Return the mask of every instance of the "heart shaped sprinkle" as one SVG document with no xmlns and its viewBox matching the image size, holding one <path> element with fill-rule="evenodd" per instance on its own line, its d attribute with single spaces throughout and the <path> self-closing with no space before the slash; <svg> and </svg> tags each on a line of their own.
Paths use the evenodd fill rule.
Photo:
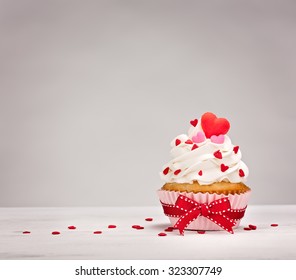
<svg viewBox="0 0 296 280">
<path fill-rule="evenodd" d="M 176 139 L 175 141 L 175 145 L 178 146 L 181 142 L 181 140 L 180 139 Z"/>
<path fill-rule="evenodd" d="M 251 230 L 256 230 L 257 228 L 257 226 L 250 224 L 249 227 Z"/>
<path fill-rule="evenodd" d="M 30 234 L 32 232 L 28 231 L 23 231 L 23 234 Z"/>
<path fill-rule="evenodd" d="M 199 176 L 202 176 L 203 173 L 201 169 L 198 173 Z"/>
<path fill-rule="evenodd" d="M 168 174 L 170 168 L 168 167 L 163 170 L 163 174 L 166 175 Z"/>
<path fill-rule="evenodd" d="M 94 231 L 93 234 L 102 234 L 102 231 Z"/>
<path fill-rule="evenodd" d="M 116 228 L 116 225 L 108 225 L 108 228 Z"/>
<path fill-rule="evenodd" d="M 224 135 L 220 134 L 219 136 L 213 135 L 210 137 L 211 141 L 212 142 L 216 144 L 223 144 L 225 139 Z"/>
<path fill-rule="evenodd" d="M 174 173 L 174 175 L 178 175 L 181 171 L 181 169 L 177 169 Z"/>
<path fill-rule="evenodd" d="M 218 150 L 212 154 L 214 155 L 214 156 L 219 159 L 222 159 L 222 152 L 221 154 L 220 150 Z"/>
<path fill-rule="evenodd" d="M 139 225 L 133 225 L 132 228 L 139 230 L 141 230 L 145 228 Z"/>
<path fill-rule="evenodd" d="M 145 221 L 149 221 L 149 222 L 154 220 L 152 219 L 154 218 L 145 218 Z"/>
<path fill-rule="evenodd" d="M 170 228 L 167 228 L 163 230 L 166 232 L 172 232 L 174 230 Z"/>
<path fill-rule="evenodd" d="M 244 171 L 241 169 L 239 169 L 239 175 L 240 177 L 244 177 L 245 175 Z"/>
<path fill-rule="evenodd" d="M 190 124 L 195 127 L 196 127 L 197 123 L 198 125 L 198 120 L 196 119 L 192 120 L 191 119 Z"/>
<path fill-rule="evenodd" d="M 239 149 L 239 146 L 235 146 L 233 149 L 233 150 L 236 155 Z"/>
<path fill-rule="evenodd" d="M 245 227 L 244 230 L 249 231 L 252 229 L 248 227 Z"/>
<path fill-rule="evenodd" d="M 279 225 L 277 224 L 272 224 L 269 226 L 276 227 Z"/>
<path fill-rule="evenodd" d="M 194 150 L 198 148 L 199 147 L 195 144 L 194 144 L 191 149 L 192 150 Z"/>
<path fill-rule="evenodd" d="M 214 114 L 210 112 L 206 112 L 208 113 L 203 114 L 201 118 L 201 126 L 207 138 L 211 138 L 211 136 L 215 135 L 217 136 L 223 134 L 221 135 L 225 135 L 228 132 L 230 128 L 230 124 L 227 119 L 223 118 L 216 118 L 218 117 Z"/>
<path fill-rule="evenodd" d="M 61 233 L 58 231 L 54 231 L 53 230 L 52 235 L 59 235 Z"/>
<path fill-rule="evenodd" d="M 201 131 L 199 132 L 194 136 L 192 138 L 193 142 L 196 143 L 200 143 L 204 142 L 206 138 L 205 139 L 205 134 Z"/>
<path fill-rule="evenodd" d="M 77 229 L 76 228 L 75 226 L 68 226 L 68 229 L 73 230 Z"/>
<path fill-rule="evenodd" d="M 222 163 L 220 166 L 221 171 L 224 172 L 228 170 L 229 168 L 229 166 L 227 166 Z"/>
<path fill-rule="evenodd" d="M 159 236 L 166 236 L 167 234 L 163 232 L 162 232 L 157 235 Z"/>
<path fill-rule="evenodd" d="M 205 230 L 198 230 L 197 233 L 200 234 L 205 234 Z"/>
<path fill-rule="evenodd" d="M 178 229 L 170 226 L 167 228 L 173 230 Z"/>
<path fill-rule="evenodd" d="M 189 139 L 184 143 L 189 144 L 193 144 L 192 140 Z"/>
</svg>

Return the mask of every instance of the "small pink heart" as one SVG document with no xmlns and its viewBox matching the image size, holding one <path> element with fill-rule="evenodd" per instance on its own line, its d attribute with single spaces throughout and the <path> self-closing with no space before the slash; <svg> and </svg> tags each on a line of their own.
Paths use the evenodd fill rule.
<svg viewBox="0 0 296 280">
<path fill-rule="evenodd" d="M 218 135 L 220 136 L 212 135 L 210 139 L 211 139 L 211 142 L 218 144 L 223 144 L 225 139 L 224 135 L 222 134 Z"/>
<path fill-rule="evenodd" d="M 192 139 L 194 143 L 200 143 L 205 141 L 205 134 L 201 131 L 196 134 L 198 135 L 193 136 Z"/>
</svg>

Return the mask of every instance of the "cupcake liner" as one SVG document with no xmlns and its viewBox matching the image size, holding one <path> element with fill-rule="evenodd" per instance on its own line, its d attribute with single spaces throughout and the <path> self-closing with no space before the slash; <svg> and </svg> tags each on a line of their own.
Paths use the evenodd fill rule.
<svg viewBox="0 0 296 280">
<path fill-rule="evenodd" d="M 230 203 L 232 209 L 242 209 L 247 207 L 248 200 L 250 195 L 251 191 L 248 191 L 242 194 L 228 194 L 230 195 L 212 193 L 214 194 L 206 193 L 180 192 L 176 191 L 158 190 L 158 196 L 161 202 L 167 204 L 175 205 L 175 203 L 179 195 L 185 196 L 201 204 L 207 203 L 208 204 L 215 200 L 227 197 Z M 189 224 L 186 229 L 191 230 L 224 230 L 206 217 L 200 216 Z M 169 217 L 170 221 L 173 227 L 175 225 L 179 218 L 175 217 Z M 236 225 L 232 228 L 236 228 L 239 226 L 240 220 L 236 220 Z"/>
</svg>

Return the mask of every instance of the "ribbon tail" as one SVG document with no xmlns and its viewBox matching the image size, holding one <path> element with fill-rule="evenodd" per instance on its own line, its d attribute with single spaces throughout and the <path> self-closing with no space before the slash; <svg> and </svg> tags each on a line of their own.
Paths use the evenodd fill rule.
<svg viewBox="0 0 296 280">
<path fill-rule="evenodd" d="M 184 229 L 201 214 L 201 211 L 197 208 L 195 208 L 187 212 L 182 216 L 180 217 L 174 226 L 176 228 L 178 228 L 181 235 L 184 235 Z"/>
<path fill-rule="evenodd" d="M 236 222 L 232 219 L 229 218 L 224 215 L 218 214 L 213 214 L 209 217 L 208 218 L 223 229 L 227 231 L 232 234 L 234 233 L 233 230 L 233 228 L 236 224 Z"/>
</svg>

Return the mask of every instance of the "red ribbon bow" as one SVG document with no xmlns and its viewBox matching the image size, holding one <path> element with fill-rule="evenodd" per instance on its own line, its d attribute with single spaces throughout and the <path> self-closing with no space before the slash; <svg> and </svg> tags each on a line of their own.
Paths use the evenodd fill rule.
<svg viewBox="0 0 296 280">
<path fill-rule="evenodd" d="M 189 224 L 200 216 L 206 217 L 223 229 L 233 234 L 233 227 L 236 223 L 236 220 L 240 219 L 244 216 L 245 208 L 236 210 L 232 209 L 228 198 L 222 198 L 214 201 L 208 204 L 201 204 L 183 195 L 179 195 L 178 199 L 176 201 L 175 205 L 166 204 L 161 202 L 166 215 L 172 217 L 178 217 L 178 220 L 174 226 L 180 230 L 180 234 L 184 235 L 184 230 Z"/>
</svg>

